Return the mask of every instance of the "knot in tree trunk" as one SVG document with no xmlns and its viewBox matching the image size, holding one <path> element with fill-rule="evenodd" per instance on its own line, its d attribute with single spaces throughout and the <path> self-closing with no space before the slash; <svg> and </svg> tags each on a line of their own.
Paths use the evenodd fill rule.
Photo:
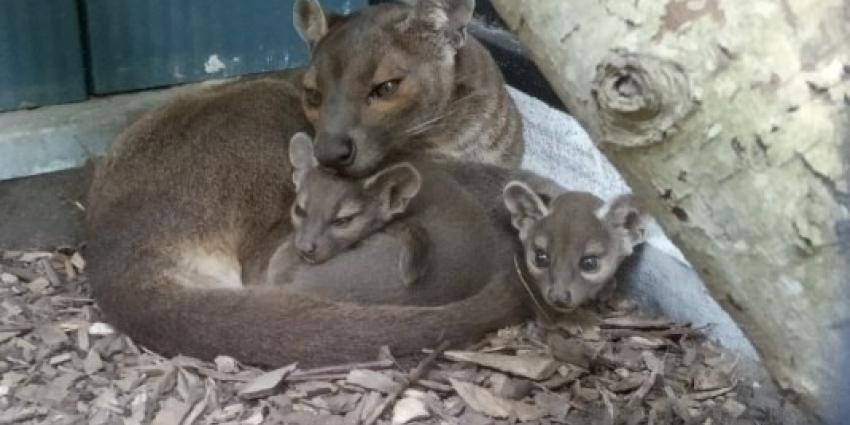
<svg viewBox="0 0 850 425">
<path fill-rule="evenodd" d="M 591 89 L 599 116 L 603 141 L 622 146 L 641 146 L 659 142 L 668 134 L 675 129 L 675 124 L 692 110 L 696 102 L 692 94 L 691 83 L 685 71 L 679 64 L 645 54 L 615 50 L 598 64 Z"/>
</svg>

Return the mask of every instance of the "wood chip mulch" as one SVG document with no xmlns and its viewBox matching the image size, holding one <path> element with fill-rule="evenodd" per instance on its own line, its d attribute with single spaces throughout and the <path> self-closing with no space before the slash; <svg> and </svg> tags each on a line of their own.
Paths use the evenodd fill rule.
<svg viewBox="0 0 850 425">
<path fill-rule="evenodd" d="M 291 365 L 273 370 L 256 369 L 222 354 L 211 363 L 183 356 L 168 359 L 137 345 L 104 322 L 88 293 L 84 258 L 71 248 L 50 252 L 0 251 L 0 424 L 300 424 L 631 424 L 750 424 L 775 422 L 761 409 L 748 407 L 746 398 L 760 386 L 738 374 L 738 358 L 707 339 L 689 325 L 641 316 L 629 300 L 613 301 L 596 313 L 582 312 L 551 326 L 532 322 L 502 330 L 464 351 L 423 350 L 423 360 L 410 369 L 402 366 L 386 347 L 376 347 L 376 361 L 307 370 Z"/>
</svg>

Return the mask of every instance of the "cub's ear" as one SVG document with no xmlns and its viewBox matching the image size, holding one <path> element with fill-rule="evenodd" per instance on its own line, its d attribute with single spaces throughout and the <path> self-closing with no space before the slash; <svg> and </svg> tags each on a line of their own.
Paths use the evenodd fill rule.
<svg viewBox="0 0 850 425">
<path fill-rule="evenodd" d="M 511 220 L 512 224 L 519 232 L 520 239 L 525 241 L 532 226 L 539 220 L 549 213 L 548 208 L 541 198 L 525 183 L 518 181 L 511 181 L 505 187 L 503 191 L 503 200 L 511 216 Z"/>
<path fill-rule="evenodd" d="M 312 139 L 306 133 L 300 132 L 294 135 L 290 140 L 289 147 L 289 156 L 293 171 L 292 178 L 297 191 L 300 186 L 307 172 L 318 164 L 314 155 Z"/>
<path fill-rule="evenodd" d="M 420 174 L 415 167 L 405 162 L 388 167 L 368 178 L 363 185 L 366 190 L 375 194 L 379 204 L 379 210 L 385 219 L 389 220 L 406 210 L 410 202 L 418 193 L 421 187 L 422 180 Z"/>
<path fill-rule="evenodd" d="M 605 223 L 622 238 L 625 255 L 629 255 L 633 252 L 633 248 L 645 241 L 645 236 L 648 224 L 648 217 L 642 212 L 637 200 L 633 195 L 622 195 L 608 202 L 595 212 L 597 217 Z"/>
<path fill-rule="evenodd" d="M 415 13 L 415 17 L 418 21 L 423 23 L 429 28 L 434 30 L 448 33 L 454 47 L 458 48 L 463 45 L 466 38 L 466 28 L 472 18 L 475 4 L 475 0 L 419 0 L 416 5 Z"/>
<path fill-rule="evenodd" d="M 319 41 L 328 32 L 328 20 L 321 7 L 318 0 L 296 0 L 294 5 L 293 16 L 294 25 L 296 30 L 302 39 L 307 42 L 311 49 L 315 48 Z"/>
</svg>

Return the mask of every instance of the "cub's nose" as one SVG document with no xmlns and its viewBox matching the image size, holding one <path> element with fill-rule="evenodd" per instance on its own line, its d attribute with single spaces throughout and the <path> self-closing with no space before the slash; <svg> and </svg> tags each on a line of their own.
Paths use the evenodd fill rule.
<svg viewBox="0 0 850 425">
<path fill-rule="evenodd" d="M 573 308 L 571 295 L 569 291 L 554 291 L 550 290 L 546 297 L 551 304 L 554 308 L 559 309 L 565 310 Z"/>
<path fill-rule="evenodd" d="M 572 306 L 569 300 L 553 300 L 553 306 L 559 309 L 570 309 Z"/>
<path fill-rule="evenodd" d="M 353 163 L 356 155 L 356 147 L 351 138 L 346 136 L 338 137 L 329 136 L 329 137 L 320 138 L 317 142 L 315 148 L 315 156 L 319 163 L 324 166 L 337 169 L 345 167 Z"/>
<path fill-rule="evenodd" d="M 317 249 L 316 248 L 316 244 L 312 242 L 307 243 L 300 243 L 296 244 L 296 248 L 300 256 L 306 260 L 311 261 L 315 259 Z"/>
</svg>

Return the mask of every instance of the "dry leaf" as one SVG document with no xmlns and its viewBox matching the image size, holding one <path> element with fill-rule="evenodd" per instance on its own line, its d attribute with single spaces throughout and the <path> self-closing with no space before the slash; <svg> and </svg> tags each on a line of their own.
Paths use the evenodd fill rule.
<svg viewBox="0 0 850 425">
<path fill-rule="evenodd" d="M 486 415 L 498 418 L 505 418 L 514 416 L 523 421 L 532 421 L 537 420 L 544 416 L 545 412 L 536 406 L 506 399 L 496 396 L 486 389 L 477 385 L 453 379 L 450 379 L 451 384 L 457 392 L 460 397 L 473 409 Z"/>
<path fill-rule="evenodd" d="M 722 406 L 723 411 L 730 415 L 732 418 L 736 419 L 742 415 L 746 410 L 746 406 L 737 401 L 733 399 L 728 399 Z"/>
<path fill-rule="evenodd" d="M 718 397 L 725 394 L 729 393 L 735 386 L 728 386 L 730 387 L 721 388 L 714 390 L 693 393 L 689 396 L 692 398 L 699 401 Z"/>
<path fill-rule="evenodd" d="M 381 405 L 383 398 L 379 392 L 374 391 L 370 391 L 361 399 L 361 403 L 355 411 L 359 413 L 359 417 L 356 423 L 358 424 L 367 419 L 372 413 L 376 409 Z"/>
<path fill-rule="evenodd" d="M 560 335 L 554 333 L 548 336 L 547 342 L 551 350 L 554 357 L 559 360 L 585 369 L 589 369 L 589 360 L 585 348 L 584 342 L 576 339 L 567 339 Z"/>
<path fill-rule="evenodd" d="M 346 378 L 346 382 L 368 389 L 378 391 L 386 394 L 390 393 L 396 389 L 398 384 L 389 377 L 385 375 L 375 371 L 367 369 L 356 369 L 349 372 Z"/>
<path fill-rule="evenodd" d="M 141 391 L 133 397 L 130 407 L 131 409 L 131 418 L 139 423 L 143 422 L 146 416 L 146 410 L 148 402 L 148 393 L 145 391 Z"/>
<path fill-rule="evenodd" d="M 605 408 L 607 414 L 604 423 L 607 424 L 613 425 L 616 418 L 615 408 L 611 401 L 611 397 L 608 392 L 604 389 L 599 388 L 598 390 L 602 397 Z"/>
<path fill-rule="evenodd" d="M 240 425 L 258 425 L 262 424 L 265 418 L 261 410 L 256 410 L 252 415 L 247 418 L 240 421 Z"/>
<path fill-rule="evenodd" d="M 665 394 L 670 402 L 674 412 L 686 423 L 690 423 L 693 417 L 691 413 L 691 406 L 690 400 L 683 396 L 677 396 L 669 385 L 665 385 L 664 388 Z"/>
<path fill-rule="evenodd" d="M 11 285 L 16 284 L 20 281 L 19 280 L 18 276 L 10 273 L 2 272 L 4 273 L 0 273 L 0 281 L 5 284 Z"/>
<path fill-rule="evenodd" d="M 304 398 L 312 398 L 317 396 L 334 393 L 337 389 L 337 387 L 331 383 L 319 381 L 305 381 L 307 382 L 297 383 L 294 387 L 294 391 Z"/>
<path fill-rule="evenodd" d="M 31 263 L 43 258 L 51 258 L 54 254 L 50 252 L 38 251 L 34 251 L 32 252 L 28 252 L 21 255 L 17 260 L 21 262 L 27 263 Z"/>
<path fill-rule="evenodd" d="M 182 402 L 174 398 L 168 398 L 165 402 L 160 410 L 157 414 L 152 423 L 152 425 L 173 425 L 180 424 L 182 420 L 188 413 L 191 408 L 189 403 Z"/>
<path fill-rule="evenodd" d="M 627 338 L 627 342 L 635 346 L 642 348 L 648 348 L 652 349 L 659 348 L 669 345 L 671 345 L 669 341 L 662 338 L 654 337 L 632 336 Z"/>
<path fill-rule="evenodd" d="M 68 352 L 65 352 L 52 357 L 49 359 L 48 364 L 53 365 L 57 365 L 66 362 L 70 361 L 72 358 L 72 353 Z"/>
<path fill-rule="evenodd" d="M 534 380 L 538 381 L 548 378 L 557 370 L 559 364 L 554 358 L 536 355 L 513 356 L 498 354 L 483 353 L 464 351 L 446 351 L 443 355 L 447 358 L 456 361 L 470 362 Z"/>
<path fill-rule="evenodd" d="M 571 407 L 565 395 L 541 392 L 534 396 L 535 405 L 545 411 L 549 416 L 562 421 L 566 419 Z"/>
<path fill-rule="evenodd" d="M 503 374 L 495 373 L 490 376 L 491 387 L 494 393 L 498 396 L 514 400 L 519 400 L 524 398 L 529 395 L 534 388 L 534 384 L 529 380 L 517 378 L 511 378 Z"/>
<path fill-rule="evenodd" d="M 264 397 L 275 393 L 278 387 L 287 375 L 296 369 L 296 364 L 293 364 L 268 372 L 262 374 L 246 384 L 239 390 L 238 395 L 242 398 L 251 399 Z"/>
<path fill-rule="evenodd" d="M 68 339 L 65 333 L 58 324 L 43 324 L 34 330 L 34 332 L 47 346 L 57 346 L 68 342 Z"/>
<path fill-rule="evenodd" d="M 30 281 L 27 285 L 29 290 L 36 294 L 44 295 L 49 293 L 50 286 L 50 282 L 46 278 L 42 277 L 38 277 Z"/>
<path fill-rule="evenodd" d="M 0 344 L 1 344 L 16 337 L 20 332 L 16 331 L 12 332 L 0 332 Z"/>
<path fill-rule="evenodd" d="M 600 318 L 595 313 L 585 309 L 580 309 L 571 312 L 562 314 L 558 319 L 557 326 L 567 332 L 571 335 L 578 336 L 585 340 L 594 341 L 599 340 Z"/>
<path fill-rule="evenodd" d="M 329 411 L 334 414 L 344 414 L 350 412 L 356 408 L 361 396 L 359 393 L 340 393 L 323 398 Z"/>
<path fill-rule="evenodd" d="M 101 370 L 104 366 L 103 362 L 98 352 L 94 350 L 90 350 L 87 355 L 85 359 L 83 364 L 84 370 L 86 374 L 91 375 Z"/>
<path fill-rule="evenodd" d="M 624 316 L 622 317 L 614 317 L 603 319 L 602 324 L 603 327 L 640 329 L 661 329 L 671 327 L 674 325 L 671 321 L 664 319 L 649 319 L 630 316 Z"/>
<path fill-rule="evenodd" d="M 203 383 L 199 377 L 183 368 L 178 368 L 177 381 L 176 389 L 182 400 L 193 404 L 202 398 L 205 388 Z"/>
<path fill-rule="evenodd" d="M 79 252 L 75 252 L 70 258 L 70 262 L 74 267 L 77 271 L 82 272 L 85 270 L 86 264 L 85 260 L 83 258 L 80 254 Z"/>
<path fill-rule="evenodd" d="M 62 284 L 62 281 L 58 274 L 49 260 L 45 258 L 43 258 L 38 261 L 44 271 L 46 276 L 49 281 L 53 286 L 58 287 Z"/>
<path fill-rule="evenodd" d="M 720 389 L 729 386 L 730 382 L 722 373 L 715 369 L 711 369 L 703 366 L 698 366 L 694 372 L 693 385 L 694 390 L 699 391 L 706 391 Z"/>
<path fill-rule="evenodd" d="M 631 391 L 638 388 L 646 381 L 647 377 L 641 374 L 632 374 L 627 377 L 608 386 L 609 390 L 615 393 L 626 392 Z"/>
<path fill-rule="evenodd" d="M 87 352 L 91 348 L 91 344 L 90 335 L 88 330 L 88 326 L 83 326 L 78 328 L 76 332 L 77 340 L 77 348 L 83 351 Z"/>
<path fill-rule="evenodd" d="M 431 416 L 426 405 L 420 398 L 412 397 L 405 397 L 398 401 L 393 408 L 392 418 L 391 423 L 395 425 L 407 424 L 412 421 L 426 419 Z"/>
<path fill-rule="evenodd" d="M 216 366 L 216 370 L 223 373 L 237 373 L 239 370 L 238 363 L 235 358 L 228 356 L 220 355 L 215 357 L 214 362 Z"/>
<path fill-rule="evenodd" d="M 600 398 L 600 394 L 596 389 L 582 386 L 580 381 L 576 380 L 573 384 L 571 391 L 572 395 L 577 399 L 581 400 L 585 402 L 590 402 L 598 400 Z"/>
<path fill-rule="evenodd" d="M 100 322 L 95 322 L 90 325 L 88 330 L 89 334 L 97 336 L 102 336 L 111 335 L 115 333 L 114 328 L 110 325 L 106 323 Z"/>
</svg>

